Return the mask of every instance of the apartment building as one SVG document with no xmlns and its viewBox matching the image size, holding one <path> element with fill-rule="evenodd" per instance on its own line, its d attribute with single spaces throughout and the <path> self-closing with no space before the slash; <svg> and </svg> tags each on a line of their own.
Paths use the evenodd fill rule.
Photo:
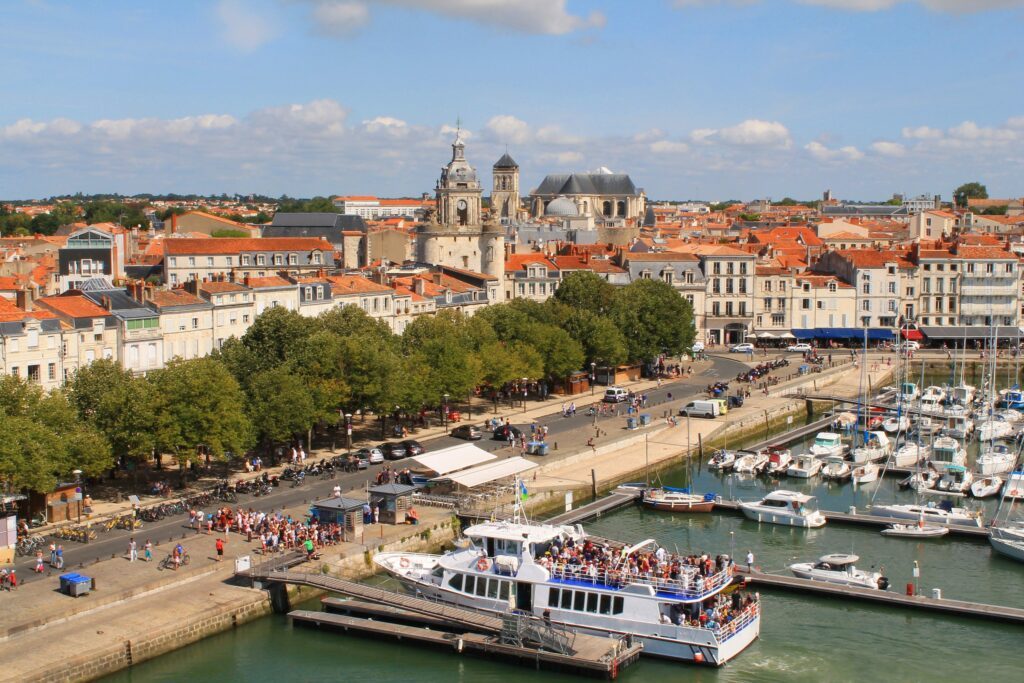
<svg viewBox="0 0 1024 683">
<path fill-rule="evenodd" d="M 843 281 L 855 286 L 856 318 L 851 326 L 892 330 L 897 327 L 901 320 L 913 320 L 917 314 L 918 265 L 909 259 L 905 252 L 889 251 L 884 252 L 871 249 L 849 249 L 824 253 L 814 267 L 815 273 L 836 275 Z"/>
<path fill-rule="evenodd" d="M 937 248 L 920 245 L 916 251 L 921 273 L 921 287 L 919 321 L 922 326 L 960 326 L 969 327 L 1016 326 L 1021 322 L 1020 299 L 1021 286 L 1019 258 L 1001 246 L 971 246 L 955 244 Z"/>
<path fill-rule="evenodd" d="M 689 250 L 700 259 L 700 265 L 706 281 L 703 329 L 707 342 L 714 344 L 733 344 L 742 342 L 753 329 L 755 307 L 754 302 L 755 290 L 754 286 L 756 255 L 733 247 L 722 245 L 695 245 Z"/>
<path fill-rule="evenodd" d="M 119 342 L 117 321 L 108 311 L 77 292 L 71 291 L 59 296 L 43 297 L 34 302 L 38 309 L 48 311 L 56 315 L 64 323 L 60 353 L 60 373 L 62 381 L 66 381 L 80 368 L 88 365 L 98 359 L 112 360 L 117 358 Z"/>
<path fill-rule="evenodd" d="M 246 275 L 266 277 L 283 271 L 293 275 L 307 275 L 334 265 L 333 258 L 334 250 L 330 242 L 317 238 L 290 238 L 167 238 L 163 240 L 164 280 L 171 287 L 193 280 L 215 280 L 223 276 L 230 280 L 240 280 Z"/>
<path fill-rule="evenodd" d="M 199 281 L 193 280 L 185 284 L 185 290 L 209 302 L 213 307 L 214 324 L 212 347 L 219 350 L 227 339 L 242 337 L 255 318 L 255 295 L 249 288 L 239 283 L 227 281 Z"/>
</svg>

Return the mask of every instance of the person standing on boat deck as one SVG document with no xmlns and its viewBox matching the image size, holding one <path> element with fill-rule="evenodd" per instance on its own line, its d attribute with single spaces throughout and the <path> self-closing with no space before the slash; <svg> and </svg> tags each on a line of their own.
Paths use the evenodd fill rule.
<svg viewBox="0 0 1024 683">
<path fill-rule="evenodd" d="M 746 561 L 748 572 L 752 572 L 752 567 L 754 560 L 754 556 L 752 551 L 748 550 L 746 557 Z"/>
</svg>

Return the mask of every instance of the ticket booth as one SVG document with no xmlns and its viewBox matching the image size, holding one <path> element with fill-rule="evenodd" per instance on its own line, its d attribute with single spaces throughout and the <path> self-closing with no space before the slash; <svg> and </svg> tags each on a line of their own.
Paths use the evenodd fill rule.
<svg viewBox="0 0 1024 683">
<path fill-rule="evenodd" d="M 362 508 L 365 501 L 342 497 L 332 497 L 313 502 L 312 513 L 322 524 L 337 523 L 344 528 L 346 541 L 361 537 L 363 530 L 363 519 Z"/>
<path fill-rule="evenodd" d="M 409 485 L 392 483 L 369 488 L 370 505 L 379 507 L 379 522 L 393 524 L 405 523 L 405 513 L 412 505 L 412 495 L 415 487 Z"/>
</svg>

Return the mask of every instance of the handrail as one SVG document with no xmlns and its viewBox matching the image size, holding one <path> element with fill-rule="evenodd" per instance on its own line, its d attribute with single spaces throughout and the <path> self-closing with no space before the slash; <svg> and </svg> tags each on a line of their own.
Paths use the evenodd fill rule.
<svg viewBox="0 0 1024 683">
<path fill-rule="evenodd" d="M 739 618 L 732 621 L 717 628 L 713 631 L 719 643 L 723 643 L 735 635 L 754 620 L 759 615 L 759 600 L 755 600 L 751 605 L 744 609 Z"/>
<path fill-rule="evenodd" d="M 657 591 L 667 592 L 687 598 L 702 598 L 712 594 L 729 584 L 732 578 L 732 570 L 731 566 L 709 577 L 700 577 L 696 568 L 688 565 L 684 567 L 689 575 L 687 580 L 670 579 L 603 570 L 591 575 L 582 570 L 576 570 L 564 565 L 552 567 L 550 571 L 550 577 L 579 581 L 616 588 L 620 588 L 629 585 L 650 585 Z"/>
</svg>

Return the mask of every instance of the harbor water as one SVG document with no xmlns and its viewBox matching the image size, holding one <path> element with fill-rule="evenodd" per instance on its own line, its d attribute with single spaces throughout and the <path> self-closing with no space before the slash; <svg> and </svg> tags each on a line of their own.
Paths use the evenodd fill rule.
<svg viewBox="0 0 1024 683">
<path fill-rule="evenodd" d="M 630 682 L 651 681 L 960 681 L 981 676 L 993 680 L 1020 680 L 1019 646 L 1024 640 L 1024 627 L 765 589 L 762 593 L 764 615 L 760 639 L 727 666 L 716 670 L 645 658 L 622 673 L 619 680 Z M 812 560 L 827 553 L 852 553 L 860 556 L 859 569 L 879 569 L 890 579 L 892 591 L 903 592 L 909 583 L 925 595 L 940 587 L 943 597 L 1024 608 L 1024 566 L 992 552 L 987 542 L 956 536 L 927 540 L 882 537 L 876 528 L 830 524 L 821 529 L 807 530 L 755 523 L 731 512 L 692 515 L 661 513 L 630 506 L 585 524 L 589 533 L 634 542 L 651 537 L 670 550 L 732 554 L 741 559 L 750 551 L 763 571 L 785 573 L 789 563 Z M 107 678 L 112 682 L 241 680 L 279 683 L 286 680 L 445 683 L 518 682 L 553 683 L 580 678 L 410 646 L 291 626 L 286 617 L 274 615 Z M 713 473 L 695 464 L 662 472 L 659 483 L 748 500 L 775 488 L 797 489 L 817 496 L 822 509 L 845 511 L 854 506 L 863 511 L 870 503 L 914 502 L 914 493 L 898 490 L 894 476 L 860 488 L 814 480 L 782 479 L 774 482 Z M 986 506 L 986 519 L 990 519 L 996 503 L 965 500 L 969 505 Z M 789 446 L 796 453 L 805 450 L 815 435 Z M 316 601 L 302 607 L 318 610 Z M 912 576 L 916 561 L 920 576 Z"/>
</svg>

